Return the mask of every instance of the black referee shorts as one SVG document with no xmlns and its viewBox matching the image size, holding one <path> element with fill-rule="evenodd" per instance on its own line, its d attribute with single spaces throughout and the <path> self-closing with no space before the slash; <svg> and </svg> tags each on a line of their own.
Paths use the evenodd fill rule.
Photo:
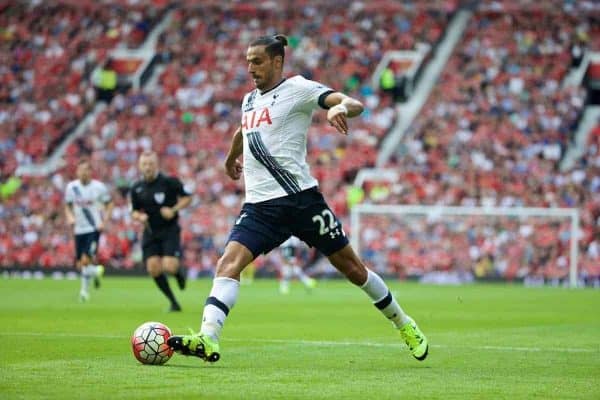
<svg viewBox="0 0 600 400">
<path fill-rule="evenodd" d="M 156 256 L 164 256 L 181 257 L 180 227 L 176 224 L 175 224 L 150 233 L 146 230 L 144 231 L 142 243 L 142 250 L 144 263 L 149 257 Z"/>
</svg>

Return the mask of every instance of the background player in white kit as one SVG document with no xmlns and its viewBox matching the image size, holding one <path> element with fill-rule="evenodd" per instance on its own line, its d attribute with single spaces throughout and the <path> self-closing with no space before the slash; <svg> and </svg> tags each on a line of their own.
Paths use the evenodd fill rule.
<svg viewBox="0 0 600 400">
<path fill-rule="evenodd" d="M 307 134 L 314 110 L 320 107 L 327 110 L 327 120 L 339 133 L 348 134 L 347 119 L 362 114 L 363 107 L 360 102 L 321 84 L 298 76 L 283 79 L 284 49 L 288 41 L 283 35 L 262 37 L 250 43 L 246 56 L 248 69 L 256 88 L 243 98 L 241 126 L 235 132 L 225 165 L 227 174 L 236 181 L 244 172 L 246 195 L 246 201 L 232 229 L 223 255 L 218 261 L 213 286 L 205 304 L 201 328 L 198 334 L 170 337 L 168 343 L 173 349 L 185 355 L 193 355 L 214 363 L 220 358 L 219 338 L 225 319 L 238 298 L 240 272 L 259 255 L 267 253 L 293 235 L 322 252 L 345 277 L 366 292 L 376 306 L 394 325 L 416 359 L 424 360 L 428 353 L 428 341 L 416 324 L 401 308 L 382 279 L 375 272 L 368 270 L 351 247 L 339 221 L 325 201 L 318 188 L 318 182 L 311 174 L 306 159 Z M 238 159 L 243 154 L 243 165 Z"/>
<path fill-rule="evenodd" d="M 279 290 L 281 294 L 289 294 L 290 290 L 290 281 L 296 276 L 308 291 L 316 287 L 316 281 L 305 273 L 302 268 L 304 263 L 303 256 L 304 249 L 300 240 L 293 235 L 280 246 L 281 263 L 279 270 L 280 273 Z"/>
<path fill-rule="evenodd" d="M 76 173 L 77 179 L 68 183 L 65 192 L 65 211 L 67 223 L 74 228 L 76 255 L 76 266 L 81 274 L 81 287 L 79 297 L 82 302 L 90 299 L 89 290 L 90 282 L 94 279 L 95 286 L 99 287 L 100 279 L 104 272 L 104 266 L 96 264 L 96 255 L 101 232 L 104 228 L 104 222 L 110 215 L 112 205 L 110 193 L 102 182 L 91 178 L 92 169 L 89 160 L 81 159 L 78 163 Z"/>
</svg>

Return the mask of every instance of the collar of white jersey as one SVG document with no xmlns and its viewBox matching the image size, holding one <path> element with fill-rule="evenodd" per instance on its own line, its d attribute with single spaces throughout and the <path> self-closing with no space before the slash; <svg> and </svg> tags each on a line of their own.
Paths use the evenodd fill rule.
<svg viewBox="0 0 600 400">
<path fill-rule="evenodd" d="M 271 88 L 263 92 L 258 91 L 260 92 L 258 93 L 262 96 L 272 91 L 277 88 L 286 81 L 286 78 L 283 78 L 278 84 Z"/>
</svg>

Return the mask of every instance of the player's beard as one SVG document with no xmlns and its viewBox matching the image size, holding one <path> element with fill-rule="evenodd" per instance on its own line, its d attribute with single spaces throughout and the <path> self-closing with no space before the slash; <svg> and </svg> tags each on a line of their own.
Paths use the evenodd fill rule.
<svg viewBox="0 0 600 400">
<path fill-rule="evenodd" d="M 252 78 L 257 89 L 262 90 L 263 85 L 262 83 L 264 82 L 261 78 L 257 76 L 253 76 Z"/>
<path fill-rule="evenodd" d="M 274 75 L 272 71 L 269 73 L 270 72 L 265 72 L 260 75 L 256 75 L 252 77 L 254 81 L 256 88 L 262 91 L 266 90 L 269 88 Z"/>
</svg>

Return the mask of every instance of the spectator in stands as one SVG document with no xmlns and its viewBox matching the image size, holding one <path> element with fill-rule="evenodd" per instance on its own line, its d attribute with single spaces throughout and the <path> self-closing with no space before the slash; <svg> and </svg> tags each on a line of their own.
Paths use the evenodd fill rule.
<svg viewBox="0 0 600 400">
<path fill-rule="evenodd" d="M 96 93 L 96 97 L 98 101 L 109 103 L 111 102 L 117 88 L 118 80 L 117 74 L 114 70 L 109 68 L 105 66 L 102 66 L 96 69 L 92 75 L 92 79 Z"/>
</svg>

